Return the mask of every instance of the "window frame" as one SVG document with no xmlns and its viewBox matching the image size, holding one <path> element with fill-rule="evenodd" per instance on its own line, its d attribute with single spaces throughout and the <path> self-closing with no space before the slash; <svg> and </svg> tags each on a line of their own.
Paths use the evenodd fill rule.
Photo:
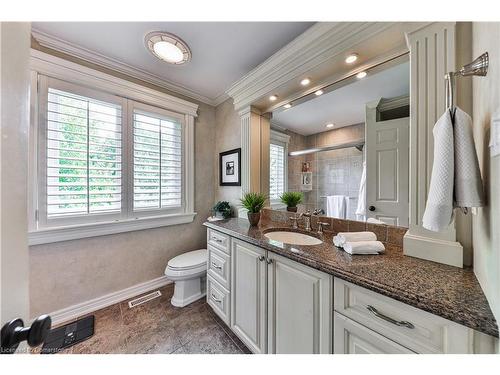
<svg viewBox="0 0 500 375">
<path fill-rule="evenodd" d="M 194 119 L 197 115 L 198 105 L 164 93 L 36 50 L 31 50 L 31 71 L 29 157 L 29 198 L 28 203 L 29 245 L 34 245 L 146 229 L 193 222 L 196 213 L 194 209 Z M 40 137 L 44 136 L 46 131 L 45 110 L 48 103 L 44 104 L 40 93 L 46 88 L 44 80 L 54 80 L 63 82 L 62 86 L 77 88 L 78 92 L 65 90 L 100 100 L 104 98 L 118 98 L 125 103 L 122 107 L 122 143 L 128 143 L 122 150 L 122 208 L 120 214 L 97 214 L 85 215 L 89 220 L 67 220 L 71 218 L 53 218 L 47 224 L 46 211 L 40 209 L 46 206 L 46 188 L 43 181 L 46 176 L 46 149 L 40 154 Z M 132 180 L 128 174 L 132 171 L 133 151 L 129 144 L 133 138 L 129 134 L 133 126 L 129 114 L 132 106 L 145 106 L 164 113 L 181 121 L 183 134 L 183 145 L 182 210 L 160 209 L 145 215 L 131 215 L 132 207 L 129 202 L 133 199 Z"/>
<path fill-rule="evenodd" d="M 270 134 L 269 149 L 272 143 L 273 144 L 280 146 L 284 148 L 284 163 L 283 167 L 284 183 L 284 191 L 286 192 L 288 188 L 288 145 L 290 140 L 290 136 L 281 132 L 271 129 Z M 273 209 L 281 209 L 286 207 L 279 198 L 270 199 L 270 204 Z M 270 177 L 271 173 L 269 173 L 269 181 Z M 269 188 L 270 186 L 270 180 L 269 182 Z M 270 159 L 269 164 L 270 166 Z"/>
</svg>

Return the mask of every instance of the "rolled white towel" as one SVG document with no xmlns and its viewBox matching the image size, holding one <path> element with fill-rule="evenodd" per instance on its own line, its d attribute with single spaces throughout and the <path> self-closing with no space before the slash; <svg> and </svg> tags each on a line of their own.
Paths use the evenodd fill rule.
<svg viewBox="0 0 500 375">
<path fill-rule="evenodd" d="M 343 248 L 347 253 L 354 255 L 375 255 L 384 252 L 385 248 L 382 242 L 378 241 L 360 241 L 358 242 L 348 242 L 344 243 Z"/>
<path fill-rule="evenodd" d="M 342 247 L 344 243 L 348 242 L 369 241 L 376 241 L 377 237 L 375 233 L 367 231 L 362 232 L 339 232 L 333 239 L 334 245 L 338 247 Z"/>
</svg>

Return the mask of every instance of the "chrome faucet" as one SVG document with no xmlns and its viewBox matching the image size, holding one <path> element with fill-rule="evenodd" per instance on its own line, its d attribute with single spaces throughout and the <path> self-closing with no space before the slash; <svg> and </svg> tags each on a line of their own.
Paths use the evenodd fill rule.
<svg viewBox="0 0 500 375">
<path fill-rule="evenodd" d="M 307 231 L 311 231 L 311 220 L 310 222 L 311 217 L 311 213 L 309 210 L 304 213 L 300 214 L 299 218 L 303 217 L 304 219 L 304 229 Z"/>
</svg>

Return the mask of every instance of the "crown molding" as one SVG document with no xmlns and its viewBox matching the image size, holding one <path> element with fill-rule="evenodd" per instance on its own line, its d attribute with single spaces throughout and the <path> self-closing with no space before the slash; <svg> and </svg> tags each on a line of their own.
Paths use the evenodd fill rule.
<svg viewBox="0 0 500 375">
<path fill-rule="evenodd" d="M 152 84 L 212 106 L 216 106 L 224 101 L 228 98 L 224 93 L 214 98 L 210 98 L 200 94 L 184 86 L 174 83 L 147 71 L 137 68 L 115 59 L 103 55 L 99 53 L 82 47 L 64 40 L 40 31 L 36 29 L 32 29 L 32 35 L 41 46 L 55 50 L 103 67 Z"/>
<path fill-rule="evenodd" d="M 264 95 L 290 80 L 301 75 L 343 52 L 349 47 L 364 41 L 385 30 L 397 24 L 392 22 L 338 22 L 334 23 L 317 23 L 293 40 L 231 86 L 226 92 L 234 101 L 236 111 L 247 106 Z"/>
</svg>

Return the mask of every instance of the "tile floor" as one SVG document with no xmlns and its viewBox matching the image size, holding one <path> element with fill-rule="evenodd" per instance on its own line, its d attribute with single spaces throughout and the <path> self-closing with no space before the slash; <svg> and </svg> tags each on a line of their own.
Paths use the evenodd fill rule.
<svg viewBox="0 0 500 375">
<path fill-rule="evenodd" d="M 65 350 L 60 353 L 85 354 L 97 354 L 114 353 L 131 354 L 138 353 L 151 354 L 155 353 L 162 354 L 250 354 L 249 350 L 245 346 L 216 315 L 207 304 L 205 299 L 199 300 L 183 308 L 178 308 L 171 305 L 170 300 L 173 293 L 173 284 L 160 289 L 162 296 L 131 309 L 128 306 L 128 300 L 95 312 L 95 333 L 91 338 Z"/>
</svg>

